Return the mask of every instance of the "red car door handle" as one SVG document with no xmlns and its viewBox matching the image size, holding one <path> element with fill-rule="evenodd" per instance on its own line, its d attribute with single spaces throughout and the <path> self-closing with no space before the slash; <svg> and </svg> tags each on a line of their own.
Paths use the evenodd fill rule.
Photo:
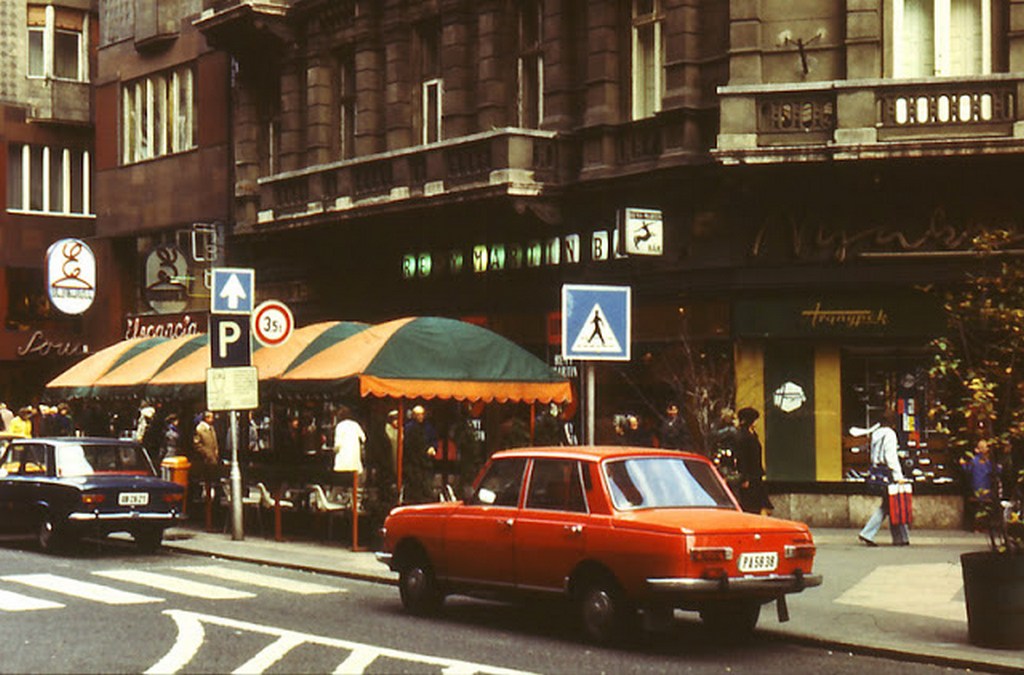
<svg viewBox="0 0 1024 675">
<path fill-rule="evenodd" d="M 564 530 L 568 533 L 574 535 L 580 535 L 583 531 L 583 526 L 579 524 L 575 524 L 573 525 L 565 525 Z"/>
<path fill-rule="evenodd" d="M 499 520 L 498 523 L 508 529 L 512 528 L 514 524 L 514 519 L 509 518 L 507 519 Z"/>
</svg>

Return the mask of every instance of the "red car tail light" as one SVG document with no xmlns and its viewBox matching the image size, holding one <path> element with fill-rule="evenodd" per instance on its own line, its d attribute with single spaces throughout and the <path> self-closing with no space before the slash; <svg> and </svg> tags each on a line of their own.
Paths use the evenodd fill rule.
<svg viewBox="0 0 1024 675">
<path fill-rule="evenodd" d="M 784 546 L 784 555 L 786 559 L 811 559 L 815 556 L 816 549 L 815 545 L 811 544 L 792 544 Z"/>
<path fill-rule="evenodd" d="M 166 493 L 162 496 L 162 500 L 167 503 L 178 503 L 182 502 L 184 497 L 183 493 L 173 492 L 175 493 Z"/>
<path fill-rule="evenodd" d="M 91 506 L 98 505 L 104 502 L 106 498 L 105 494 L 95 493 L 86 493 L 82 495 L 81 500 L 83 504 Z"/>
<path fill-rule="evenodd" d="M 733 551 L 731 547 L 696 547 L 690 550 L 690 557 L 693 562 L 706 563 L 717 563 L 730 561 L 733 557 Z"/>
</svg>

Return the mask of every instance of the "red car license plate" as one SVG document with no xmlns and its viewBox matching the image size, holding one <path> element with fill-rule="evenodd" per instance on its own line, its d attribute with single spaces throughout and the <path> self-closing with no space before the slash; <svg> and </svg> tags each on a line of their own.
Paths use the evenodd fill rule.
<svg viewBox="0 0 1024 675">
<path fill-rule="evenodd" d="M 757 552 L 753 553 L 744 553 L 740 555 L 738 562 L 738 568 L 742 573 L 771 571 L 775 570 L 778 564 L 778 556 L 777 552 Z"/>
</svg>

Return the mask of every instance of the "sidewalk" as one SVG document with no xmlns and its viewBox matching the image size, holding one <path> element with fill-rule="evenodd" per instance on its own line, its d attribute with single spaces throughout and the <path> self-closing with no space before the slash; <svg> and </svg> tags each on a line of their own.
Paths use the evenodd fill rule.
<svg viewBox="0 0 1024 675">
<path fill-rule="evenodd" d="M 818 552 L 815 569 L 824 575 L 824 585 L 789 597 L 790 622 L 778 623 L 774 604 L 763 607 L 758 630 L 810 643 L 895 657 L 995 672 L 1022 672 L 1024 651 L 975 648 L 967 642 L 967 624 L 959 560 L 960 553 L 985 549 L 987 542 L 983 535 L 958 531 L 913 531 L 911 547 L 886 547 L 887 532 L 883 529 L 879 536 L 880 547 L 870 548 L 858 543 L 856 529 L 814 529 Z M 173 528 L 165 534 L 165 547 L 180 551 L 312 571 L 392 584 L 398 576 L 376 561 L 372 551 L 354 552 L 342 545 L 300 541 L 278 541 L 249 535 L 237 542 L 228 534 L 211 534 L 195 528 Z"/>
</svg>

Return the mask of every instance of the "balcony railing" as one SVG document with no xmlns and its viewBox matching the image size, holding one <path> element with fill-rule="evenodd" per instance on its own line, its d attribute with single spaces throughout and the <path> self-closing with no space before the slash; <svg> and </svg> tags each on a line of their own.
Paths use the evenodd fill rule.
<svg viewBox="0 0 1024 675">
<path fill-rule="evenodd" d="M 877 98 L 879 123 L 882 128 L 937 128 L 955 126 L 982 126 L 1012 123 L 1016 118 L 1016 99 L 1017 87 L 1015 83 L 995 82 L 966 82 L 955 85 L 939 85 L 926 88 L 916 87 L 898 87 L 880 92 Z"/>
<path fill-rule="evenodd" d="M 47 78 L 47 79 L 29 79 L 29 99 L 32 103 L 31 120 L 80 124 L 91 124 L 90 82 L 82 82 Z"/>
<path fill-rule="evenodd" d="M 721 88 L 723 117 L 716 155 L 724 161 L 758 161 L 769 162 L 815 160 L 825 157 L 850 158 L 868 155 L 879 157 L 917 153 L 937 156 L 984 148 L 1002 152 L 1015 152 L 1006 141 L 1014 139 L 1023 118 L 1019 103 L 1024 87 L 1024 79 L 1012 74 L 996 74 L 972 77 L 907 80 L 855 80 L 812 83 L 779 83 Z"/>
<path fill-rule="evenodd" d="M 559 184 L 565 174 L 565 141 L 553 133 L 519 129 L 499 129 L 462 138 L 303 169 L 259 179 L 259 222 L 268 223 L 282 218 L 313 217 L 326 212 L 336 212 L 385 204 L 406 203 L 416 199 L 442 197 L 458 192 L 461 199 L 476 190 L 491 195 L 496 188 L 510 194 L 538 194 L 548 187 Z"/>
<path fill-rule="evenodd" d="M 833 132 L 836 125 L 836 98 L 833 92 L 811 93 L 802 96 L 798 95 L 771 96 L 758 99 L 758 111 L 757 128 L 759 133 L 786 133 Z"/>
</svg>

